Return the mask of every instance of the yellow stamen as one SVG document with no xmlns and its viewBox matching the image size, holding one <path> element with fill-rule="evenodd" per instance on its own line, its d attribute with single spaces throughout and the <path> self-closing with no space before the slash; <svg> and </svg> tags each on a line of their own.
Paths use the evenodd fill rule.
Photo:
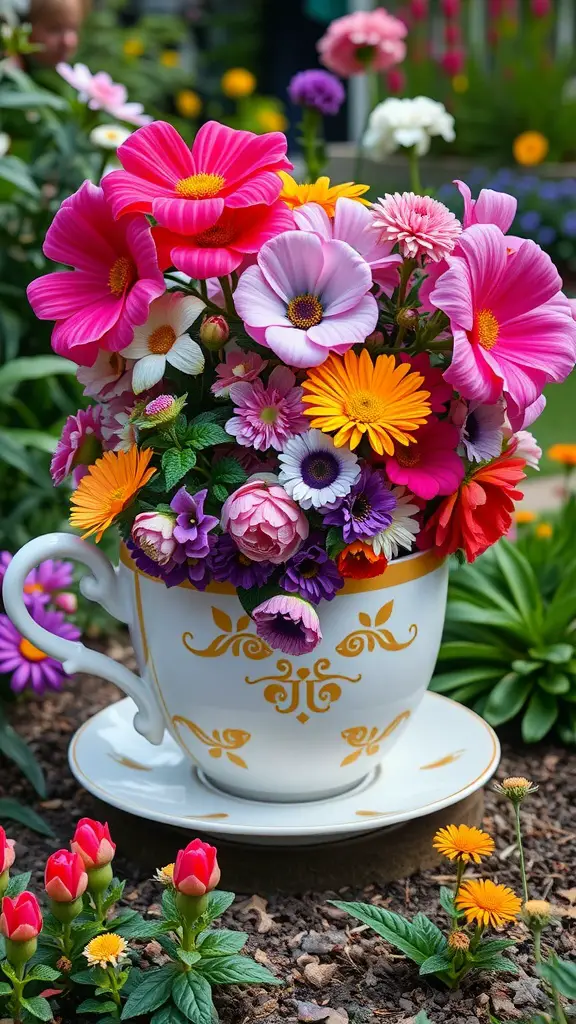
<svg viewBox="0 0 576 1024">
<path fill-rule="evenodd" d="M 114 296 L 118 297 L 123 294 L 127 287 L 131 284 L 135 277 L 135 267 L 132 261 L 128 257 L 122 256 L 115 260 L 110 270 L 108 281 L 110 290 Z"/>
<path fill-rule="evenodd" d="M 346 414 L 353 420 L 361 420 L 366 423 L 371 423 L 376 422 L 385 417 L 387 407 L 386 401 L 375 393 L 371 391 L 358 390 L 347 398 L 345 405 Z"/>
<path fill-rule="evenodd" d="M 201 172 L 182 179 L 176 183 L 175 190 L 177 194 L 186 198 L 195 199 L 203 199 L 215 197 L 222 189 L 225 184 L 225 178 L 220 175 Z"/>
<path fill-rule="evenodd" d="M 498 340 L 499 332 L 499 324 L 497 318 L 491 310 L 487 309 L 482 309 L 476 314 L 474 325 L 474 335 L 481 347 L 488 351 L 492 349 Z"/>
<path fill-rule="evenodd" d="M 318 298 L 310 293 L 304 293 L 291 299 L 287 308 L 287 315 L 293 325 L 298 328 L 305 329 L 315 326 L 321 322 L 323 314 L 323 308 Z"/>
<path fill-rule="evenodd" d="M 172 326 L 166 324 L 155 329 L 150 335 L 148 339 L 148 348 L 151 353 L 163 355 L 170 351 L 176 340 L 176 334 Z"/>
<path fill-rule="evenodd" d="M 25 594 L 43 593 L 44 591 L 42 584 L 38 583 L 34 583 L 30 584 L 25 584 L 23 590 Z"/>
</svg>

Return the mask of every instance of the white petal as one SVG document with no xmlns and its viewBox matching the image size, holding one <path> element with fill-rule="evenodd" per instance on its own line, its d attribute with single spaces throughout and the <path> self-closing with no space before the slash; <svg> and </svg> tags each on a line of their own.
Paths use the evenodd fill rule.
<svg viewBox="0 0 576 1024">
<path fill-rule="evenodd" d="M 160 381 L 164 374 L 166 362 L 166 356 L 158 354 L 149 354 L 138 360 L 133 369 L 132 387 L 135 394 L 139 394 Z"/>
<path fill-rule="evenodd" d="M 205 362 L 204 355 L 199 345 L 186 334 L 178 338 L 167 355 L 167 359 L 170 364 L 188 375 L 195 376 L 203 372 Z"/>
</svg>

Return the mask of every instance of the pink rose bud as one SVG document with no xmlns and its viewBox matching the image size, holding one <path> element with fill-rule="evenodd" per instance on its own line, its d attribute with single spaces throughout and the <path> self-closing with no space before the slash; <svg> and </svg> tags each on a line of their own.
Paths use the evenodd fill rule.
<svg viewBox="0 0 576 1024">
<path fill-rule="evenodd" d="M 77 853 L 63 849 L 56 852 L 49 857 L 45 870 L 45 890 L 50 899 L 56 902 L 68 903 L 77 900 L 86 890 L 88 883 L 88 878 L 82 857 Z"/>
<path fill-rule="evenodd" d="M 214 889 L 219 883 L 221 875 L 217 860 L 217 849 L 197 838 L 190 842 L 184 850 L 180 850 L 177 855 L 173 873 L 173 883 L 178 892 L 187 896 L 202 896 Z"/>
<path fill-rule="evenodd" d="M 15 850 L 14 852 L 15 841 L 6 837 L 5 830 L 0 825 L 0 875 L 9 870 L 13 865 L 15 858 Z"/>
<path fill-rule="evenodd" d="M 204 317 L 200 329 L 200 339 L 204 346 L 210 350 L 214 351 L 220 349 L 228 341 L 230 334 L 230 329 L 227 321 L 222 315 L 213 315 Z"/>
<path fill-rule="evenodd" d="M 42 916 L 38 902 L 34 894 L 25 891 L 12 899 L 6 896 L 2 899 L 2 912 L 0 916 L 0 933 L 13 942 L 28 942 L 37 937 L 42 928 Z"/>
<path fill-rule="evenodd" d="M 176 515 L 172 516 L 158 512 L 150 511 L 139 513 L 136 517 L 132 526 L 131 535 L 134 544 L 139 548 L 153 561 L 159 565 L 165 565 L 169 563 L 172 555 L 178 545 L 173 536 L 174 527 L 176 522 Z"/>
<path fill-rule="evenodd" d="M 60 592 L 54 598 L 54 603 L 58 609 L 69 615 L 72 615 L 76 613 L 78 606 L 77 596 L 72 592 Z"/>
<path fill-rule="evenodd" d="M 295 554 L 309 534 L 309 523 L 300 506 L 292 500 L 282 486 L 256 479 L 248 482 L 232 493 L 223 505 L 221 520 L 222 528 L 230 534 L 242 554 L 254 561 L 268 561 L 279 565 Z"/>
<path fill-rule="evenodd" d="M 73 839 L 70 844 L 72 851 L 78 853 L 82 859 L 86 869 L 90 870 L 108 865 L 113 859 L 116 847 L 111 838 L 107 822 L 103 824 L 90 818 L 83 818 L 78 821 Z"/>
</svg>

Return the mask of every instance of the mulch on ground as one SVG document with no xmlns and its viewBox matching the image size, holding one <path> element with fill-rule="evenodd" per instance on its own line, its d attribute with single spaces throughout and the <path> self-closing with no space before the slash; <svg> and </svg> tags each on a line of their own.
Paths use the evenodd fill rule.
<svg viewBox="0 0 576 1024">
<path fill-rule="evenodd" d="M 465 981 L 460 991 L 449 993 L 418 978 L 417 968 L 367 929 L 326 902 L 330 898 L 361 899 L 410 916 L 422 910 L 443 926 L 447 922 L 438 904 L 438 885 L 452 881 L 447 861 L 439 861 L 437 868 L 382 887 L 303 893 L 299 898 L 264 892 L 239 894 L 235 904 L 223 919 L 225 926 L 249 932 L 248 951 L 285 982 L 281 989 L 228 987 L 217 991 L 216 1002 L 224 1024 L 243 1024 L 253 1021 L 283 1022 L 327 1019 L 329 1024 L 364 1024 L 371 1021 L 408 1022 L 424 1007 L 435 1024 L 474 1024 L 494 1017 L 503 1022 L 526 1021 L 543 1006 L 541 989 L 533 971 L 529 933 L 522 923 L 515 924 L 507 933 L 519 943 L 511 953 L 519 968 L 518 976 L 485 974 Z M 12 822 L 7 832 L 17 840 L 18 869 L 33 871 L 33 888 L 41 892 L 44 862 L 53 850 L 67 844 L 73 824 L 80 816 L 97 816 L 94 799 L 79 786 L 67 767 L 67 748 L 74 732 L 87 718 L 120 696 L 114 686 L 84 675 L 61 692 L 19 706 L 14 724 L 30 743 L 48 775 L 49 799 L 39 803 L 21 775 L 6 761 L 0 767 L 0 791 L 30 803 L 44 816 L 56 834 L 56 840 L 43 838 Z M 546 898 L 559 908 L 558 922 L 544 934 L 544 946 L 571 960 L 576 956 L 576 755 L 550 742 L 528 748 L 506 742 L 498 777 L 525 775 L 540 785 L 539 791 L 525 804 L 524 823 L 527 858 L 533 897 Z M 497 851 L 481 872 L 520 891 L 510 806 L 489 789 L 483 826 L 495 837 Z M 145 877 L 138 865 L 119 855 L 115 863 L 118 875 L 128 879 L 126 894 L 129 905 L 141 909 L 159 904 L 159 886 Z M 121 636 L 108 643 L 106 652 L 132 666 L 132 654 Z M 159 962 L 161 948 L 153 941 L 142 952 L 147 961 Z M 452 820 L 447 809 L 446 824 Z"/>
</svg>

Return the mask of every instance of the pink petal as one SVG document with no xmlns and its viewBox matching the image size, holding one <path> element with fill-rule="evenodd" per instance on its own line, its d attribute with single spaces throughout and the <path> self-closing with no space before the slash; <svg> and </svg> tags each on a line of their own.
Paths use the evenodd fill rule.
<svg viewBox="0 0 576 1024">
<path fill-rule="evenodd" d="M 299 230 L 307 231 L 311 231 L 319 235 L 323 241 L 331 241 L 333 236 L 332 229 L 332 222 L 322 207 L 315 203 L 307 203 L 294 210 L 294 219 Z M 354 203 L 357 207 L 362 204 Z"/>
<path fill-rule="evenodd" d="M 286 304 L 296 296 L 307 293 L 316 294 L 318 280 L 322 271 L 323 263 L 322 243 L 316 235 L 297 231 L 287 231 L 271 240 L 258 255 L 258 264 L 268 284 Z"/>
<path fill-rule="evenodd" d="M 470 187 L 463 181 L 457 179 L 452 182 L 455 184 L 463 199 L 464 205 L 463 227 L 467 228 L 473 225 L 476 221 L 474 215 L 474 201 L 472 200 Z"/>
<path fill-rule="evenodd" d="M 190 150 L 174 127 L 166 122 L 156 121 L 137 130 L 118 148 L 117 155 L 125 171 L 149 182 L 173 191 L 176 182 L 195 173 L 194 163 Z"/>
<path fill-rule="evenodd" d="M 91 305 L 85 307 L 58 324 L 58 334 L 62 343 L 69 347 L 81 346 L 101 338 L 103 334 L 113 327 L 121 314 L 123 306 L 123 300 L 110 294 L 105 298 L 100 299 Z"/>
<path fill-rule="evenodd" d="M 77 345 L 70 351 L 64 327 L 68 321 L 64 320 L 56 323 L 51 335 L 51 346 L 54 352 L 65 357 L 70 358 L 80 366 L 89 367 L 93 366 L 100 350 L 100 338 L 96 341 L 89 341 L 81 345 Z"/>
<path fill-rule="evenodd" d="M 507 246 L 502 232 L 493 225 L 475 225 L 462 232 L 459 239 L 459 247 L 463 250 L 470 277 L 475 306 L 490 306 L 494 294 L 498 294 L 500 283 L 507 268 Z"/>
<path fill-rule="evenodd" d="M 350 310 L 372 287 L 372 276 L 368 264 L 347 242 L 335 241 L 324 243 L 322 251 L 323 259 L 323 268 L 316 287 L 322 303 L 325 316 L 333 316 Z"/>
<path fill-rule="evenodd" d="M 291 367 L 304 368 L 320 365 L 328 357 L 328 350 L 311 342 L 305 331 L 292 327 L 275 326 L 269 328 L 265 331 L 266 343 L 279 358 Z"/>
<path fill-rule="evenodd" d="M 445 312 L 452 322 L 452 328 L 455 324 L 467 331 L 472 331 L 474 319 L 470 273 L 467 264 L 461 258 L 455 257 L 448 260 L 448 268 L 438 279 L 435 286 L 429 295 L 429 301 L 431 305 Z"/>
<path fill-rule="evenodd" d="M 152 205 L 152 213 L 161 225 L 172 231 L 185 235 L 196 235 L 215 225 L 224 210 L 224 198 L 217 198 L 198 200 L 172 198 L 155 198 Z"/>
<path fill-rule="evenodd" d="M 149 279 L 141 279 L 135 283 L 126 296 L 125 301 L 125 314 L 131 325 L 141 325 L 147 321 L 149 313 L 149 309 L 151 302 L 162 294 L 165 289 L 164 284 L 160 285 L 156 282 Z"/>
<path fill-rule="evenodd" d="M 122 224 L 125 228 L 125 239 L 131 255 L 135 261 L 139 277 L 149 277 L 155 280 L 160 288 L 159 295 L 165 290 L 164 280 L 158 266 L 156 248 L 152 236 L 150 226 L 146 218 L 142 215 L 130 216 L 123 219 Z"/>
<path fill-rule="evenodd" d="M 101 189 L 86 180 L 79 190 L 63 202 L 47 232 L 43 248 L 45 255 L 56 262 L 64 263 L 88 272 L 98 273 L 103 264 L 106 268 L 106 273 L 118 254 L 109 242 L 110 230 L 113 224 L 112 214 Z"/>
<path fill-rule="evenodd" d="M 344 241 L 361 253 L 376 241 L 380 233 L 377 228 L 374 231 L 372 215 L 367 207 L 356 201 L 342 196 L 336 202 L 334 220 L 334 238 Z"/>
<path fill-rule="evenodd" d="M 489 189 L 482 189 L 475 204 L 474 212 L 477 223 L 490 223 L 496 225 L 504 234 L 508 231 L 514 220 L 517 208 L 517 200 L 514 196 Z"/>
<path fill-rule="evenodd" d="M 220 248 L 204 248 L 182 245 L 178 245 L 171 249 L 171 261 L 175 268 L 191 277 L 203 280 L 212 277 L 218 277 L 230 274 L 240 266 L 243 258 L 242 254 L 232 249 Z"/>
<path fill-rule="evenodd" d="M 267 214 L 257 219 L 240 234 L 234 241 L 234 248 L 243 253 L 257 253 L 265 243 L 277 235 L 285 231 L 294 229 L 294 215 L 281 201 L 266 208 Z"/>
<path fill-rule="evenodd" d="M 502 392 L 502 382 L 493 371 L 484 358 L 485 353 L 481 346 L 471 344 L 465 331 L 453 329 L 454 344 L 451 364 L 444 373 L 444 378 L 464 397 L 487 403 L 495 403 Z"/>
<path fill-rule="evenodd" d="M 226 200 L 226 206 L 232 209 L 250 206 L 257 204 L 263 204 L 270 205 L 278 199 L 282 186 L 281 180 L 277 174 L 271 171 L 264 171 L 239 186 Z"/>
<path fill-rule="evenodd" d="M 234 295 L 235 305 L 240 316 L 250 327 L 265 328 L 276 324 L 290 327 L 291 323 L 286 315 L 286 305 L 267 282 L 259 266 L 253 266 L 246 269 L 241 276 Z"/>
<path fill-rule="evenodd" d="M 174 187 L 166 187 L 120 170 L 108 172 L 101 181 L 108 202 L 115 217 L 119 217 L 124 213 L 151 213 L 153 200 L 162 197 L 174 197 Z"/>
<path fill-rule="evenodd" d="M 64 319 L 110 294 L 108 283 L 99 276 L 78 271 L 63 271 L 48 274 L 31 282 L 27 289 L 27 296 L 36 316 L 40 319 L 55 320 Z"/>
<path fill-rule="evenodd" d="M 495 299 L 493 309 L 496 316 L 501 323 L 525 314 L 553 298 L 561 288 L 562 282 L 557 270 L 549 256 L 532 240 L 525 240 L 516 252 L 507 258 L 504 275 L 494 285 Z M 505 246 L 505 239 L 501 236 Z"/>
<path fill-rule="evenodd" d="M 239 182 L 254 177 L 256 172 L 269 168 L 276 170 L 291 169 L 292 165 L 286 158 L 287 141 L 285 136 L 280 132 L 270 133 L 259 136 L 247 131 L 238 131 L 214 121 L 210 121 L 203 125 L 197 133 L 192 149 L 192 155 L 195 171 L 222 175 L 226 181 L 224 194 L 234 191 Z"/>
<path fill-rule="evenodd" d="M 378 305 L 373 295 L 364 295 L 356 306 L 348 311 L 335 316 L 324 316 L 320 324 L 308 329 L 307 334 L 312 343 L 328 348 L 345 344 L 349 348 L 352 344 L 364 342 L 366 338 L 375 328 L 378 321 Z"/>
<path fill-rule="evenodd" d="M 514 362 L 520 366 L 531 367 L 543 371 L 549 381 L 561 382 L 569 375 L 574 365 L 574 342 L 576 333 L 574 322 L 569 318 L 557 313 L 549 304 L 545 304 L 505 324 L 492 353 L 499 362 Z"/>
</svg>

